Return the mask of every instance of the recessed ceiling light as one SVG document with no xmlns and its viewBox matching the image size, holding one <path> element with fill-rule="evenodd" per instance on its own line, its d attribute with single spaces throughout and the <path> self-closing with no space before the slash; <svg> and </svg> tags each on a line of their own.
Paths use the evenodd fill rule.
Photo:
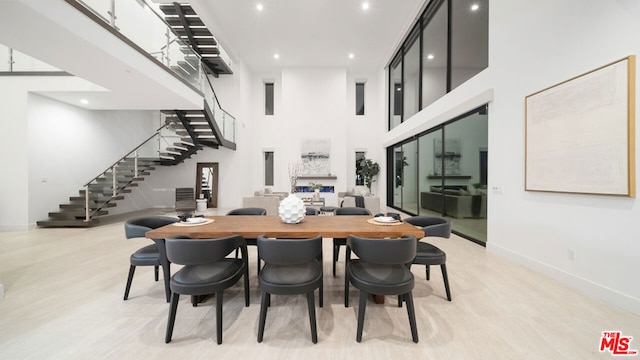
<svg viewBox="0 0 640 360">
<path fill-rule="evenodd" d="M 259 4 L 256 5 L 256 9 L 259 11 L 262 11 L 264 7 L 263 6 L 263 5 L 259 3 Z"/>
<path fill-rule="evenodd" d="M 279 57 L 280 57 L 278 53 L 277 53 L 273 55 L 274 59 L 279 59 Z"/>
<path fill-rule="evenodd" d="M 479 5 L 477 4 L 472 4 L 471 6 L 471 10 L 473 11 L 477 11 L 479 9 Z"/>
<path fill-rule="evenodd" d="M 364 10 L 368 10 L 370 6 L 371 5 L 367 2 L 363 2 L 362 5 L 362 9 Z"/>
<path fill-rule="evenodd" d="M 348 55 L 349 59 L 352 59 L 356 56 L 352 53 L 351 53 Z"/>
<path fill-rule="evenodd" d="M 427 59 L 432 60 L 430 59 L 434 59 L 434 55 L 432 54 L 428 54 L 427 57 Z"/>
<path fill-rule="evenodd" d="M 79 101 L 83 104 L 87 104 L 90 102 L 86 99 L 82 99 Z"/>
</svg>

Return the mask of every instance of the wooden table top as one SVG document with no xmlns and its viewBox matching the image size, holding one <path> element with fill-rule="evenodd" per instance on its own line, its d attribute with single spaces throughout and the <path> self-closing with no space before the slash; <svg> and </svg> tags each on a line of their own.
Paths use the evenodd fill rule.
<svg viewBox="0 0 640 360">
<path fill-rule="evenodd" d="M 350 235 L 373 238 L 394 238 L 406 235 L 413 235 L 421 239 L 424 235 L 423 230 L 405 222 L 398 225 L 378 225 L 367 222 L 372 216 L 306 216 L 300 224 L 284 224 L 278 216 L 212 216 L 206 218 L 215 220 L 211 223 L 192 226 L 179 226 L 173 223 L 147 232 L 146 238 L 159 239 L 180 235 L 184 235 L 194 238 L 216 238 L 239 234 L 246 238 L 256 238 L 260 235 L 275 238 L 309 238 L 320 235 L 326 238 L 346 238 Z"/>
</svg>

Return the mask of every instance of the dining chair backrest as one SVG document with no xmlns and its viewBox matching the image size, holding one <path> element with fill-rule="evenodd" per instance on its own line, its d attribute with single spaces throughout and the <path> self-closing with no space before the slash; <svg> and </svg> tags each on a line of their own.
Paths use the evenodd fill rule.
<svg viewBox="0 0 640 360">
<path fill-rule="evenodd" d="M 319 235 L 313 238 L 303 239 L 270 239 L 260 235 L 257 239 L 260 258 L 269 264 L 282 265 L 288 265 L 305 264 L 317 258 L 322 252 L 322 237 Z"/>
<path fill-rule="evenodd" d="M 148 216 L 146 217 L 140 217 L 132 219 L 126 221 L 124 225 L 125 229 L 125 235 L 127 239 L 134 238 L 144 238 L 147 231 L 161 227 L 170 224 L 177 222 L 179 219 L 171 217 L 165 216 Z"/>
<path fill-rule="evenodd" d="M 356 254 L 361 260 L 374 263 L 387 265 L 398 264 L 410 264 L 416 256 L 417 242 L 416 236 L 406 235 L 401 238 L 385 239 L 378 239 L 364 238 L 350 235 L 347 241 L 348 248 Z"/>
<path fill-rule="evenodd" d="M 251 207 L 246 207 L 244 208 L 240 208 L 234 209 L 228 212 L 226 215 L 266 215 L 267 211 L 263 208 Z"/>
<path fill-rule="evenodd" d="M 368 209 L 359 207 L 340 207 L 342 208 L 337 208 L 335 212 L 335 215 L 371 215 L 371 213 Z"/>
<path fill-rule="evenodd" d="M 166 239 L 166 250 L 168 259 L 173 263 L 184 265 L 198 265 L 216 262 L 224 258 L 230 253 L 240 246 L 245 243 L 244 238 L 240 234 L 227 237 L 214 239 L 191 239 L 187 237 L 171 237 Z"/>
</svg>

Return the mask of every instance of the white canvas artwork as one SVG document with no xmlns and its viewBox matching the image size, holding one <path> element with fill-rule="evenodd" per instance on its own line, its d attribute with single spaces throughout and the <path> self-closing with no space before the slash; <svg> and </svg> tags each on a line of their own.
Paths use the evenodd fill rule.
<svg viewBox="0 0 640 360">
<path fill-rule="evenodd" d="M 328 175 L 331 173 L 330 154 L 330 139 L 303 139 L 301 143 L 301 156 L 302 166 L 301 175 Z"/>
</svg>

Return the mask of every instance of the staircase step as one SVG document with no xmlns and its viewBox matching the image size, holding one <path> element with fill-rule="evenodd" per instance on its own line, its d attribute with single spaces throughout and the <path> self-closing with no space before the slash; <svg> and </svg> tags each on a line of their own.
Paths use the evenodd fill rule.
<svg viewBox="0 0 640 360">
<path fill-rule="evenodd" d="M 99 219 L 90 219 L 87 223 L 83 220 L 71 219 L 60 219 L 56 220 L 54 219 L 48 219 L 50 220 L 37 221 L 37 227 L 73 227 L 82 228 L 95 226 L 99 224 Z"/>
<path fill-rule="evenodd" d="M 69 204 L 61 204 L 60 203 L 59 208 L 65 211 L 74 210 L 81 210 L 84 212 L 85 207 L 85 203 L 71 203 Z M 101 204 L 100 208 L 108 208 L 117 206 L 117 204 L 113 203 L 104 203 L 106 204 Z M 94 211 L 98 208 L 90 205 L 90 211 Z"/>
<path fill-rule="evenodd" d="M 107 201 L 114 201 L 123 200 L 125 196 L 121 195 L 116 195 L 115 197 L 109 196 L 96 196 L 92 195 L 89 200 L 92 202 L 103 203 Z M 72 202 L 85 201 L 85 197 L 83 196 L 75 196 L 68 199 Z"/>
<path fill-rule="evenodd" d="M 109 191 L 105 193 L 105 192 L 96 191 L 92 191 L 91 194 L 95 195 L 96 194 L 101 194 L 104 196 L 111 196 L 111 189 L 109 189 Z M 131 189 L 121 189 L 116 193 L 120 194 L 127 193 L 131 193 Z M 84 189 L 79 191 L 80 195 L 84 196 L 85 192 L 85 190 Z"/>
<path fill-rule="evenodd" d="M 83 210 L 72 210 L 57 212 L 51 212 L 47 215 L 53 219 L 70 219 L 85 218 L 85 213 L 84 208 Z M 100 210 L 91 216 L 98 216 L 107 215 L 108 211 L 104 210 Z"/>
<path fill-rule="evenodd" d="M 185 18 L 189 27 L 205 26 L 201 19 L 199 17 L 189 16 Z M 177 17 L 168 17 L 164 19 L 166 20 L 166 22 L 172 27 L 182 27 L 182 21 Z"/>
<path fill-rule="evenodd" d="M 178 14 L 173 4 L 169 4 L 167 5 L 160 5 L 160 10 L 166 15 L 178 15 Z M 181 4 L 180 7 L 181 8 L 181 12 L 185 15 L 197 15 L 191 6 L 187 4 Z"/>
</svg>

